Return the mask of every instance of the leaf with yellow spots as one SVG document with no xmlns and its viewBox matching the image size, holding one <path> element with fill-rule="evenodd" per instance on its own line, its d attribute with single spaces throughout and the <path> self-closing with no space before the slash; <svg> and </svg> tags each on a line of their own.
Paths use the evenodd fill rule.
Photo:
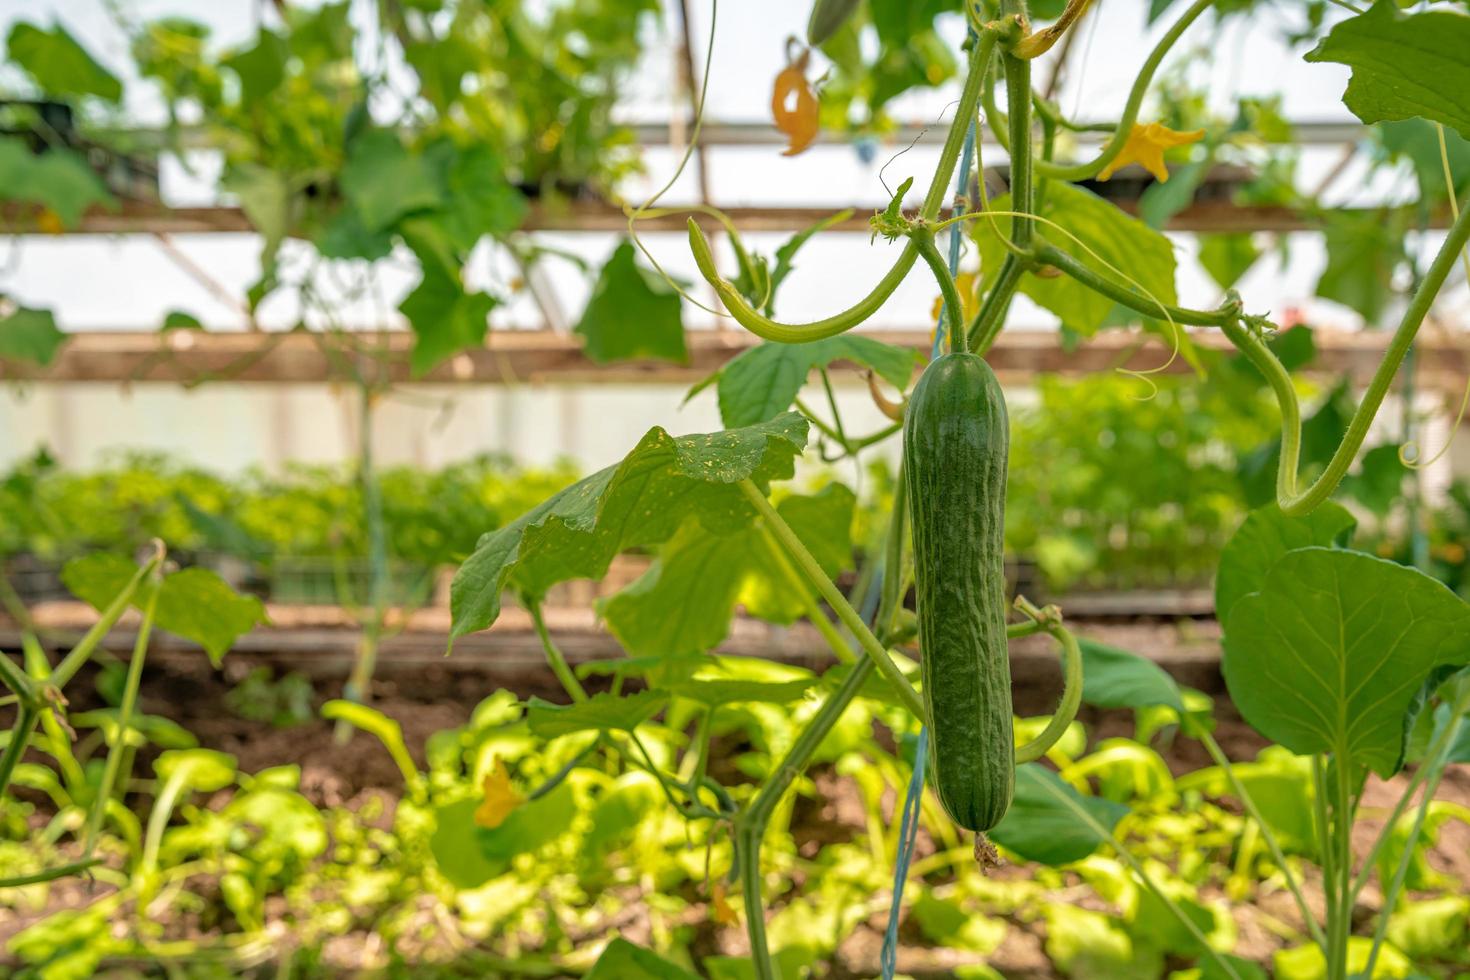
<svg viewBox="0 0 1470 980">
<path fill-rule="evenodd" d="M 494 769 L 485 778 L 483 784 L 483 800 L 475 812 L 474 819 L 478 826 L 488 829 L 499 827 L 505 820 L 524 800 L 520 793 L 513 787 L 508 770 L 503 759 L 496 758 Z"/>
<path fill-rule="evenodd" d="M 1169 175 L 1164 160 L 1164 152 L 1172 148 L 1196 142 L 1204 137 L 1204 129 L 1185 132 L 1175 131 L 1158 123 L 1142 125 L 1134 123 L 1121 152 L 1099 173 L 1099 180 L 1107 180 L 1121 168 L 1135 162 L 1141 165 L 1160 182 L 1167 182 Z"/>
</svg>

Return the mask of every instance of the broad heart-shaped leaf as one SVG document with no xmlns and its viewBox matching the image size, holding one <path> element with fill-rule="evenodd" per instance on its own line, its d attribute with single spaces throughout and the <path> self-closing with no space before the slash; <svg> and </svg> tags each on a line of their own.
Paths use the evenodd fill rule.
<svg viewBox="0 0 1470 980">
<path fill-rule="evenodd" d="M 1223 670 L 1230 695 L 1246 720 L 1261 733 L 1299 754 L 1334 752 L 1342 763 L 1366 766 L 1386 778 L 1400 767 L 1405 745 L 1404 717 L 1423 681 L 1437 665 L 1470 662 L 1470 605 L 1433 579 L 1413 569 L 1366 555 L 1339 549 L 1308 547 L 1289 552 L 1271 567 L 1260 590 L 1237 600 L 1226 618 Z"/>
<path fill-rule="evenodd" d="M 1174 679 L 1153 661 L 1121 649 L 1086 639 L 1078 639 L 1083 661 L 1083 701 L 1093 706 L 1107 708 L 1138 708 L 1154 706 L 1170 707 L 1183 714 L 1184 706 L 1180 690 Z"/>
<path fill-rule="evenodd" d="M 906 389 L 921 358 L 919 353 L 857 335 L 843 334 L 831 338 L 799 344 L 762 343 L 738 355 L 714 375 L 722 421 L 729 428 L 762 422 L 789 409 L 813 370 L 824 368 L 836 361 L 849 361 L 868 367 L 900 391 Z M 709 378 L 691 390 L 691 395 L 709 384 Z"/>
<path fill-rule="evenodd" d="M 503 528 L 484 535 L 456 575 L 451 589 L 452 639 L 490 626 L 499 615 L 502 590 L 511 585 L 537 598 L 553 585 L 572 578 L 601 578 L 615 554 L 626 548 L 655 546 L 673 536 L 686 519 L 696 519 L 711 532 L 728 534 L 754 519 L 754 513 L 736 485 L 747 477 L 761 485 L 793 475 L 795 457 L 805 448 L 809 423 L 797 413 L 788 413 L 766 423 L 714 433 L 673 437 L 660 427 L 654 427 L 622 461 L 567 488 Z"/>
<path fill-rule="evenodd" d="M 558 705 L 533 696 L 527 704 L 526 718 L 531 734 L 541 738 L 553 738 L 582 731 L 603 730 L 631 731 L 657 713 L 668 699 L 665 694 L 656 691 L 647 690 L 621 697 L 608 692 L 596 694 L 586 700 L 567 705 Z"/>
<path fill-rule="evenodd" d="M 585 340 L 584 351 L 591 360 L 600 363 L 631 359 L 651 358 L 683 363 L 688 360 L 678 292 L 655 272 L 645 269 L 637 263 L 634 245 L 626 239 L 620 243 L 606 262 L 575 330 Z"/>
<path fill-rule="evenodd" d="M 1470 61 L 1465 57 L 1470 48 L 1470 16 L 1454 10 L 1436 10 L 1404 15 L 1392 0 L 1379 0 L 1366 12 L 1338 23 L 1305 58 L 1311 62 L 1336 62 L 1352 67 L 1352 75 L 1342 101 L 1365 123 L 1421 117 L 1447 125 L 1470 139 Z"/>
<path fill-rule="evenodd" d="M 53 148 L 40 155 L 34 154 L 24 142 L 17 138 L 3 136 L 0 140 L 0 184 L 7 200 L 40 205 L 55 213 L 64 229 L 75 226 L 88 208 L 95 204 L 112 206 L 116 201 L 99 178 L 79 155 L 64 147 Z"/>
<path fill-rule="evenodd" d="M 425 261 L 421 283 L 402 301 L 399 310 L 408 319 L 416 339 L 409 359 L 414 376 L 422 375 L 444 360 L 464 350 L 482 345 L 488 330 L 488 316 L 499 302 L 487 293 L 466 291 L 457 277 L 436 264 Z"/>
<path fill-rule="evenodd" d="M 1133 282 L 1104 267 L 1071 238 L 1044 224 L 1038 230 L 1047 240 L 1103 276 L 1169 305 L 1177 302 L 1175 279 L 1176 261 L 1172 245 L 1165 236 L 1096 195 L 1072 185 L 1056 182 L 1048 190 L 1042 214 L 1112 265 L 1126 272 Z M 1021 281 L 1022 292 L 1061 319 L 1063 325 L 1087 337 L 1096 332 L 1113 309 L 1114 302 L 1066 276 L 1044 279 L 1028 273 Z M 979 248 L 985 288 L 989 288 L 998 273 L 1005 249 L 988 219 L 975 220 L 973 234 Z M 994 210 L 1007 210 L 1011 207 L 1009 194 L 993 199 Z M 1009 234 L 1010 218 L 995 218 L 995 228 L 1002 234 Z"/>
<path fill-rule="evenodd" d="M 18 307 L 7 316 L 0 318 L 0 358 L 32 362 L 41 366 L 49 365 L 67 338 L 56 326 L 52 311 Z"/>
<path fill-rule="evenodd" d="M 743 602 L 752 616 L 787 625 L 809 612 L 812 589 L 761 521 L 755 521 L 728 534 L 715 534 L 695 522 L 686 523 L 662 548 L 656 561 L 643 576 L 599 605 L 599 611 L 630 656 L 681 654 L 712 649 L 727 637 L 736 602 Z M 856 500 L 848 488 L 834 482 L 814 496 L 796 496 L 783 499 L 776 509 L 812 552 L 830 577 L 851 564 L 850 530 Z"/>
<path fill-rule="evenodd" d="M 1215 585 L 1215 609 L 1218 620 L 1225 624 L 1236 602 L 1249 593 L 1261 591 L 1271 568 L 1290 551 L 1311 546 L 1346 546 L 1356 525 L 1356 520 L 1344 507 L 1329 501 L 1302 517 L 1288 517 L 1274 504 L 1252 511 L 1222 549 Z"/>
<path fill-rule="evenodd" d="M 195 567 L 168 574 L 163 580 L 156 605 L 155 622 L 159 627 L 200 644 L 216 666 L 237 638 L 268 621 L 264 606 L 257 597 L 238 594 L 213 571 Z M 136 573 L 136 565 L 116 554 L 99 553 L 71 560 L 63 569 L 62 581 L 74 594 L 100 610 L 106 608 Z M 133 604 L 142 609 L 151 585 L 145 581 L 134 595 Z"/>
<path fill-rule="evenodd" d="M 118 78 L 100 64 L 59 24 L 49 30 L 21 21 L 13 26 L 7 39 L 7 54 L 10 60 L 30 74 L 44 93 L 51 95 L 93 95 L 115 102 L 121 98 L 122 86 Z"/>
<path fill-rule="evenodd" d="M 1027 860 L 1054 866 L 1075 862 L 1088 856 L 1107 840 L 1107 836 L 1129 810 L 1127 806 L 1104 798 L 1081 795 L 1052 771 L 1034 763 L 1017 767 L 1014 800 L 1004 819 L 988 833 L 992 840 Z"/>
<path fill-rule="evenodd" d="M 696 975 L 651 951 L 635 945 L 621 938 L 613 938 L 588 973 L 584 975 L 584 980 L 697 980 Z"/>
</svg>

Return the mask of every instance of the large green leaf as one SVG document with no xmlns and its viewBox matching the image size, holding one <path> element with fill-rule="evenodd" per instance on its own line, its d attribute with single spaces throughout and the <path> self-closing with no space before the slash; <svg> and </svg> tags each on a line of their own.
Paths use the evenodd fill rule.
<svg viewBox="0 0 1470 980">
<path fill-rule="evenodd" d="M 681 316 L 681 301 L 677 291 L 656 273 L 639 265 L 633 244 L 626 240 L 618 245 L 603 267 L 583 314 L 574 331 L 584 338 L 587 357 L 599 363 L 630 359 L 649 358 L 685 363 L 688 359 Z"/>
<path fill-rule="evenodd" d="M 694 974 L 646 949 L 635 945 L 621 938 L 615 938 L 608 945 L 591 969 L 585 976 L 583 980 L 697 980 Z"/>
<path fill-rule="evenodd" d="M 343 194 L 361 217 L 363 226 L 370 232 L 384 229 L 406 214 L 436 206 L 441 200 L 441 189 L 433 169 L 421 154 L 410 152 L 393 131 L 378 129 L 361 134 L 350 143 L 340 178 Z"/>
<path fill-rule="evenodd" d="M 121 98 L 122 88 L 119 79 L 100 64 L 59 24 L 48 30 L 23 21 L 13 26 L 8 37 L 7 52 L 9 59 L 29 73 L 44 93 L 51 95 L 94 95 L 115 102 Z"/>
<path fill-rule="evenodd" d="M 1367 12 L 1340 22 L 1305 58 L 1311 62 L 1337 62 L 1352 67 L 1352 75 L 1342 100 L 1365 123 L 1421 117 L 1448 125 L 1470 139 L 1470 58 L 1470 16 L 1458 11 L 1442 9 L 1404 15 L 1392 0 L 1379 0 Z"/>
<path fill-rule="evenodd" d="M 500 160 L 493 148 L 481 142 L 463 148 L 444 141 L 431 146 L 425 151 L 431 163 L 439 168 L 441 180 L 446 188 L 448 207 L 438 216 L 455 248 L 467 255 L 484 235 L 506 235 L 520 227 L 528 208 L 526 198 L 506 177 Z"/>
<path fill-rule="evenodd" d="M 510 524 L 483 536 L 456 575 L 451 589 L 452 639 L 489 626 L 499 616 L 501 593 L 509 585 L 539 597 L 553 584 L 572 578 L 601 578 L 614 555 L 626 548 L 655 546 L 671 538 L 688 518 L 696 519 L 711 532 L 728 534 L 751 521 L 755 515 L 736 484 L 747 477 L 761 484 L 790 477 L 807 438 L 808 421 L 794 412 L 761 424 L 709 434 L 674 437 L 658 426 L 651 430 L 622 461 L 564 490 Z"/>
<path fill-rule="evenodd" d="M 1386 444 L 1375 447 L 1364 454 L 1360 460 L 1358 472 L 1344 479 L 1340 492 L 1352 498 L 1381 518 L 1386 516 L 1401 497 L 1400 492 L 1404 481 L 1410 472 L 1400 459 L 1400 445 Z"/>
<path fill-rule="evenodd" d="M 1438 665 L 1470 661 L 1470 605 L 1439 583 L 1418 571 L 1366 555 L 1338 549 L 1310 547 L 1291 551 L 1270 567 L 1260 590 L 1237 600 L 1226 618 L 1224 673 L 1231 697 L 1249 724 L 1278 743 L 1300 754 L 1335 752 L 1342 762 L 1366 766 L 1386 778 L 1398 769 L 1405 749 L 1404 715 L 1429 673 Z"/>
<path fill-rule="evenodd" d="M 1215 585 L 1215 611 L 1220 622 L 1226 622 L 1236 602 L 1245 595 L 1262 590 L 1268 571 L 1289 551 L 1312 546 L 1346 546 L 1357 521 L 1345 508 L 1329 500 L 1304 517 L 1288 517 L 1274 504 L 1252 511 L 1222 549 Z"/>
<path fill-rule="evenodd" d="M 100 179 L 79 155 L 64 147 L 51 148 L 45 154 L 35 155 L 21 139 L 0 136 L 0 185 L 6 200 L 40 205 L 55 213 L 64 228 L 74 228 L 89 207 L 95 204 L 110 206 L 116 202 Z"/>
<path fill-rule="evenodd" d="M 1139 708 L 1155 706 L 1171 707 L 1182 714 L 1184 710 L 1182 695 L 1173 678 L 1154 662 L 1124 650 L 1086 639 L 1079 639 L 1083 660 L 1083 702 L 1094 706 L 1106 708 Z"/>
<path fill-rule="evenodd" d="M 663 707 L 667 697 L 660 692 L 646 690 L 633 694 L 620 696 L 605 692 L 569 705 L 558 705 L 533 696 L 527 704 L 526 718 L 531 734 L 541 738 L 553 738 L 578 732 L 610 730 L 631 731 L 648 720 Z"/>
<path fill-rule="evenodd" d="M 19 307 L 0 319 L 0 359 L 27 361 L 43 366 L 50 364 L 65 341 L 67 336 L 56 327 L 52 311 Z"/>
<path fill-rule="evenodd" d="M 1045 225 L 1039 230 L 1049 241 L 1100 275 L 1170 305 L 1177 302 L 1175 283 L 1176 259 L 1169 239 L 1136 218 L 1130 217 L 1114 205 L 1081 188 L 1058 182 L 1050 186 L 1041 214 L 1081 241 L 1088 249 L 1131 277 L 1126 279 L 1108 269 L 1070 237 Z M 1097 332 L 1113 309 L 1114 302 L 1069 277 L 1043 278 L 1028 273 L 1021 281 L 1021 291 L 1060 318 L 1063 325 L 1087 337 Z M 989 220 L 975 220 L 973 233 L 979 247 L 986 288 L 998 273 L 1005 251 Z M 993 199 L 996 211 L 1011 208 L 1009 194 Z M 1002 234 L 1009 234 L 1010 218 L 996 218 L 995 227 Z"/>
<path fill-rule="evenodd" d="M 831 338 L 800 344 L 763 343 L 739 354 L 714 375 L 722 420 L 727 427 L 734 427 L 761 422 L 789 409 L 813 370 L 824 368 L 836 361 L 850 361 L 869 368 L 901 391 L 906 389 L 921 358 L 917 351 L 905 350 L 867 337 L 843 334 Z M 707 386 L 711 379 L 705 379 L 694 391 Z"/>
<path fill-rule="evenodd" d="M 1052 771 L 1034 763 L 1017 767 L 1014 800 L 1004 819 L 988 833 L 992 840 L 1027 860 L 1050 865 L 1059 865 L 1078 861 L 1088 856 L 1107 840 L 1107 836 L 1129 810 L 1127 806 L 1104 798 L 1081 795 Z"/>
<path fill-rule="evenodd" d="M 1403 230 L 1394 219 L 1385 214 L 1349 214 L 1329 212 L 1326 217 L 1325 240 L 1327 252 L 1327 263 L 1316 287 L 1317 296 L 1343 304 L 1363 316 L 1370 326 L 1374 326 L 1393 293 L 1392 283 L 1395 271 L 1403 258 Z"/>
<path fill-rule="evenodd" d="M 808 613 L 811 588 L 761 522 L 754 522 L 726 535 L 716 535 L 691 521 L 662 546 L 657 560 L 642 577 L 600 604 L 599 612 L 631 656 L 689 653 L 712 649 L 727 637 L 734 609 L 741 601 L 753 616 L 786 625 Z M 814 496 L 793 496 L 782 500 L 776 509 L 813 553 L 830 577 L 851 563 L 850 531 L 856 498 L 845 486 L 833 483 Z"/>
<path fill-rule="evenodd" d="M 216 665 L 238 637 L 268 621 L 264 606 L 257 597 L 238 594 L 213 571 L 195 567 L 168 574 L 163 580 L 157 600 L 155 622 L 160 627 L 199 644 Z M 116 554 L 99 553 L 71 560 L 63 569 L 62 581 L 74 594 L 100 610 L 106 608 L 123 589 L 136 572 L 136 565 Z M 153 586 L 145 580 L 134 595 L 134 605 L 142 608 Z"/>
<path fill-rule="evenodd" d="M 399 310 L 408 320 L 416 339 L 409 359 L 413 375 L 422 375 L 443 361 L 462 351 L 483 345 L 489 326 L 488 315 L 498 304 L 496 298 L 485 293 L 466 291 L 457 276 L 432 263 L 423 263 L 423 280 L 400 304 Z"/>
</svg>

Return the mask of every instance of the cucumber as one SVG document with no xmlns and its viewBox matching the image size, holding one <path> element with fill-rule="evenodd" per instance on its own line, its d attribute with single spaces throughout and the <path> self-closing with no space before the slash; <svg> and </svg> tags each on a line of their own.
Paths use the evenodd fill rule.
<svg viewBox="0 0 1470 980">
<path fill-rule="evenodd" d="M 811 12 L 807 29 L 807 44 L 812 47 L 818 47 L 830 39 L 847 21 L 855 11 L 858 5 L 858 0 L 816 0 Z"/>
<path fill-rule="evenodd" d="M 980 833 L 996 825 L 1008 810 L 1014 791 L 1014 750 L 1003 553 L 1004 500 L 1009 436 L 1007 411 L 998 380 L 981 356 L 954 352 L 937 358 L 925 371 L 909 399 L 904 422 L 904 464 L 912 532 L 923 687 L 934 786 L 947 813 L 961 826 Z"/>
</svg>

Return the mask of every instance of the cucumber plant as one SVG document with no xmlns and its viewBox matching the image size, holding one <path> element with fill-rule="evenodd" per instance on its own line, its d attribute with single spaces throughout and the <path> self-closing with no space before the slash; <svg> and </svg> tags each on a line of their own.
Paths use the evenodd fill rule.
<svg viewBox="0 0 1470 980">
<path fill-rule="evenodd" d="M 984 832 L 1023 857 L 1017 824 L 1048 826 L 1083 843 L 1060 857 L 1072 861 L 1107 843 L 1198 944 L 1208 974 L 1241 980 L 1257 969 L 1204 941 L 1195 925 L 1110 831 L 1115 819 L 1035 764 L 1068 725 L 1084 695 L 1083 657 L 1057 611 L 1017 599 L 1009 625 L 998 569 L 1006 450 L 1005 404 L 983 358 L 1003 328 L 1014 296 L 1022 292 L 1091 332 L 1116 305 L 1148 321 L 1187 355 L 1187 327 L 1219 330 L 1262 376 L 1280 406 L 1281 436 L 1274 504 L 1254 512 L 1231 541 L 1218 573 L 1217 609 L 1225 628 L 1224 672 L 1235 704 L 1260 732 L 1313 761 L 1317 855 L 1326 914 L 1318 917 L 1304 897 L 1301 866 L 1288 862 L 1228 759 L 1176 696 L 1170 702 L 1186 731 L 1204 742 L 1260 830 L 1294 897 L 1328 980 L 1373 975 L 1390 909 L 1402 888 L 1408 856 L 1381 882 L 1386 898 L 1373 938 L 1356 936 L 1355 903 L 1421 784 L 1414 838 L 1470 705 L 1470 605 L 1421 573 L 1346 548 L 1350 517 L 1329 499 L 1353 464 L 1425 317 L 1470 238 L 1470 211 L 1457 212 L 1433 260 L 1422 272 L 1373 378 L 1321 472 L 1308 482 L 1301 473 L 1303 425 L 1296 387 L 1271 344 L 1278 326 L 1233 291 L 1213 310 L 1178 306 L 1169 242 L 1077 185 L 1137 161 L 1166 179 L 1165 150 L 1202 138 L 1139 119 L 1155 72 L 1186 31 L 1217 3 L 1196 0 L 1176 16 L 1144 60 L 1120 116 L 1092 158 L 1059 160 L 1057 131 L 1081 129 L 1031 85 L 1031 64 L 1084 15 L 1088 0 L 1071 0 L 1049 28 L 1033 30 L 1025 0 L 971 0 L 961 96 L 919 209 L 910 216 L 901 207 L 912 177 L 872 220 L 874 236 L 902 244 L 889 270 L 852 306 L 807 324 L 777 319 L 770 286 L 727 218 L 704 206 L 728 233 L 742 269 L 735 280 L 723 277 L 702 226 L 691 216 L 688 243 L 699 270 L 733 320 L 767 342 L 728 366 L 718 380 L 726 431 L 677 438 L 655 427 L 623 461 L 558 494 L 506 527 L 486 534 L 454 579 L 453 636 L 490 626 L 508 589 L 528 607 L 571 706 L 536 705 L 547 732 L 587 731 L 657 777 L 668 801 L 689 820 L 735 842 L 729 878 L 740 886 L 756 976 L 781 974 L 767 942 L 760 854 L 769 818 L 854 696 L 881 677 L 890 699 L 932 730 L 936 788 L 951 817 L 976 833 L 977 858 L 993 856 Z M 882 371 L 883 356 L 847 333 L 871 317 L 922 260 L 944 299 L 943 343 L 905 405 L 884 401 L 902 419 L 906 472 L 882 543 L 850 598 L 837 587 L 798 496 L 771 502 L 772 483 L 792 477 L 812 426 L 850 455 L 876 440 L 848 437 L 827 384 L 833 419 L 825 422 L 797 399 L 805 374 L 842 357 Z M 700 701 L 689 763 L 669 774 L 639 747 L 636 726 L 690 695 L 689 672 L 673 665 L 713 645 L 706 628 L 697 642 L 685 624 L 710 611 L 722 638 L 736 601 L 763 608 L 733 556 L 756 547 L 841 660 L 819 709 L 752 797 L 714 781 L 705 765 L 715 700 Z M 1470 15 L 1446 9 L 1407 13 L 1384 1 L 1332 24 L 1306 58 L 1351 66 L 1346 105 L 1365 122 L 1417 118 L 1470 135 L 1461 94 L 1470 82 Z M 603 611 L 648 684 L 640 692 L 588 694 L 545 628 L 539 602 L 555 581 L 601 575 L 620 550 L 657 548 L 658 568 Z M 1064 654 L 1065 689 L 1056 715 L 1036 739 L 1014 748 L 1003 636 L 1052 634 Z M 974 130 L 987 124 L 1009 155 L 1009 192 L 944 211 L 951 178 L 968 188 Z M 1409 788 L 1368 856 L 1354 855 L 1350 840 L 1368 774 L 1389 777 L 1414 762 Z M 936 236 L 968 226 L 981 259 L 979 303 L 969 310 Z M 902 596 L 916 582 L 923 695 L 895 644 L 903 635 Z M 759 398 L 732 382 L 744 363 L 786 367 L 787 381 L 768 373 Z M 820 3 L 812 18 L 817 34 L 838 30 L 853 5 Z M 758 701 L 771 693 L 751 684 L 739 696 Z M 822 600 L 857 649 L 830 625 Z M 657 195 L 628 220 L 653 214 Z"/>
</svg>

